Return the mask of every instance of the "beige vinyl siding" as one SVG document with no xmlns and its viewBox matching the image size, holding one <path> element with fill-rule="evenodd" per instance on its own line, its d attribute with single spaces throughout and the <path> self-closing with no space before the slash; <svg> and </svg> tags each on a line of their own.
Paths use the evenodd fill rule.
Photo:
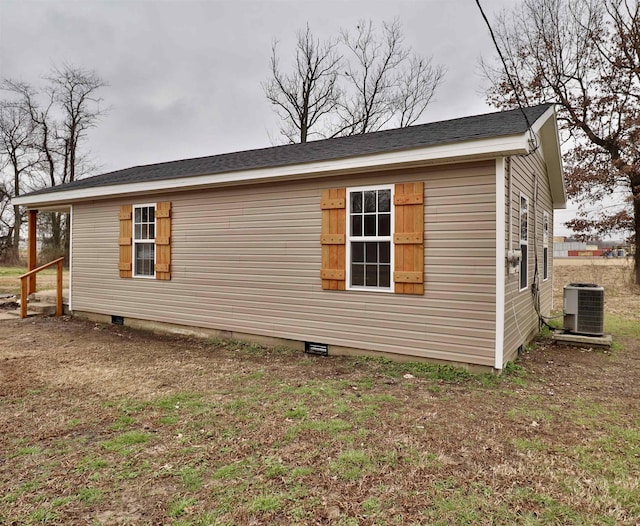
<svg viewBox="0 0 640 526">
<path fill-rule="evenodd" d="M 519 273 L 509 275 L 507 270 L 505 280 L 505 322 L 504 345 L 504 362 L 515 359 L 518 347 L 529 342 L 539 329 L 537 312 L 535 312 L 531 287 L 534 278 L 536 254 L 538 262 L 538 282 L 540 289 L 540 303 L 542 315 L 548 316 L 551 310 L 553 269 L 552 248 L 553 224 L 553 209 L 549 182 L 542 156 L 539 151 L 528 156 L 511 157 L 512 192 L 511 201 L 512 240 L 510 248 L 508 235 L 509 215 L 509 183 L 507 174 L 505 184 L 505 203 L 507 203 L 505 222 L 505 249 L 519 249 L 520 237 L 520 221 L 519 217 L 520 195 L 524 194 L 529 200 L 528 269 L 528 288 L 519 292 Z M 549 215 L 550 226 L 549 239 L 549 278 L 543 282 L 543 214 L 545 210 Z M 535 198 L 535 179 L 537 174 L 538 189 L 537 200 Z"/>
<path fill-rule="evenodd" d="M 322 342 L 332 345 L 493 366 L 495 340 L 495 161 L 281 183 L 239 186 L 74 204 L 73 241 L 73 310 L 298 340 Z M 425 295 L 417 296 L 365 291 L 332 291 L 321 289 L 320 194 L 326 188 L 403 183 L 413 181 L 425 181 Z M 172 206 L 171 281 L 118 278 L 118 206 L 152 201 L 170 201 Z"/>
</svg>

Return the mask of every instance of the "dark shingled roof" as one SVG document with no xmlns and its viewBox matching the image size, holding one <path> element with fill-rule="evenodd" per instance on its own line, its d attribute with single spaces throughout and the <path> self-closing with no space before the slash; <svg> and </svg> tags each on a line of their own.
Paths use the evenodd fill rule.
<svg viewBox="0 0 640 526">
<path fill-rule="evenodd" d="M 321 161 L 333 160 L 364 155 L 397 151 L 429 146 L 448 144 L 471 140 L 521 134 L 528 129 L 522 110 L 512 110 L 419 125 L 358 135 L 230 153 L 133 167 L 99 175 L 58 186 L 39 190 L 24 196 L 29 196 L 71 190 L 196 176 L 263 168 L 269 168 Z M 523 109 L 530 123 L 535 122 L 552 104 L 545 104 Z"/>
</svg>

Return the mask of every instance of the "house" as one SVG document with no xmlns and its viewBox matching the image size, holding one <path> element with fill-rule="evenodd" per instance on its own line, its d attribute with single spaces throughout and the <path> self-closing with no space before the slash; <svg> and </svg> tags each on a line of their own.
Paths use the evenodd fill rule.
<svg viewBox="0 0 640 526">
<path fill-rule="evenodd" d="M 551 104 L 359 135 L 129 168 L 16 197 L 14 203 L 27 207 L 34 225 L 37 211 L 70 211 L 72 217 L 70 307 L 74 315 L 131 325 L 284 343 L 303 348 L 304 342 L 325 345 L 329 354 L 375 354 L 402 359 L 424 359 L 479 368 L 502 369 L 539 330 L 539 316 L 551 311 L 553 266 L 553 211 L 566 203 L 555 111 Z"/>
</svg>

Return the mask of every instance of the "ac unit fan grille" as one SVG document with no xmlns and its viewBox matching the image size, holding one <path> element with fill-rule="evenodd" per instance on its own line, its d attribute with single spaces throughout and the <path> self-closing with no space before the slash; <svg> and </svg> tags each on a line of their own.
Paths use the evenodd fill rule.
<svg viewBox="0 0 640 526">
<path fill-rule="evenodd" d="M 604 294 L 602 290 L 591 290 L 585 288 L 578 291 L 578 309 L 577 332 L 591 334 L 604 334 L 604 329 L 603 311 L 604 309 Z"/>
</svg>

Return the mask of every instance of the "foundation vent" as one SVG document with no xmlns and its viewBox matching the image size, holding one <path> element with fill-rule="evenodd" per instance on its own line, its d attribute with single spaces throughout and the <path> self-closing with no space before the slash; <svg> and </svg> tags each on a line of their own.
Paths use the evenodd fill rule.
<svg viewBox="0 0 640 526">
<path fill-rule="evenodd" d="M 305 353 L 310 354 L 316 355 L 327 356 L 328 354 L 328 344 L 309 342 L 305 342 Z"/>
<path fill-rule="evenodd" d="M 112 315 L 111 318 L 111 323 L 117 325 L 124 325 L 124 317 L 115 315 Z"/>
</svg>

